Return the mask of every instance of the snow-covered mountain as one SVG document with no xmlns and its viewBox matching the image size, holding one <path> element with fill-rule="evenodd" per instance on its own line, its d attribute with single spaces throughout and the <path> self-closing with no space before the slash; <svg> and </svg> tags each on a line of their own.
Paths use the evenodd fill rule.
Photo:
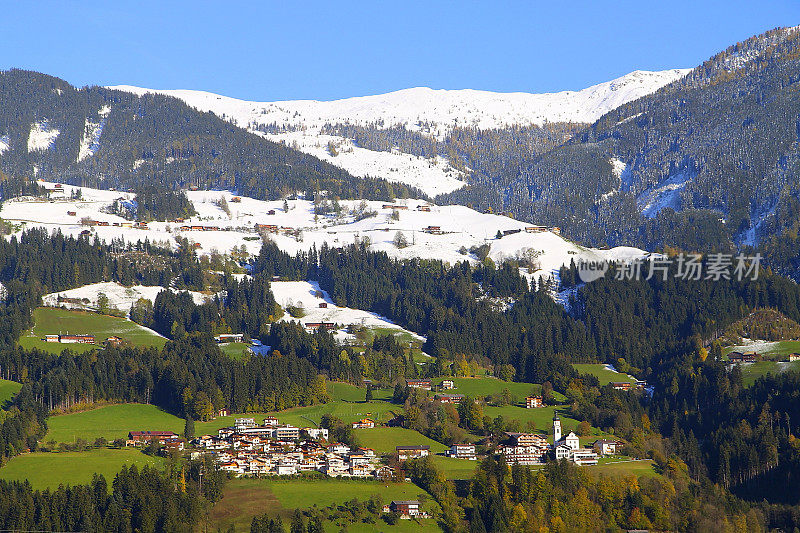
<svg viewBox="0 0 800 533">
<path fill-rule="evenodd" d="M 382 127 L 402 126 L 410 130 L 442 138 L 453 126 L 489 129 L 520 125 L 541 125 L 548 122 L 592 123 L 607 112 L 625 103 L 649 94 L 687 74 L 690 69 L 673 69 L 658 72 L 636 71 L 616 79 L 595 85 L 582 90 L 540 94 L 522 93 L 501 93 L 473 90 L 437 90 L 423 87 L 406 89 L 381 95 L 357 97 L 331 101 L 304 100 L 269 102 L 251 102 L 195 90 L 156 90 L 123 85 L 110 88 L 139 94 L 158 93 L 177 97 L 198 110 L 211 111 L 219 116 L 274 140 L 280 141 L 325 160 L 358 176 L 375 176 L 416 186 L 431 195 L 449 192 L 464 186 L 463 175 L 440 157 L 433 160 L 398 152 L 377 152 L 357 146 L 347 139 L 321 134 L 322 127 L 329 124 L 378 125 Z M 263 134 L 255 128 L 263 127 L 284 128 L 286 132 Z M 330 142 L 337 146 L 334 154 L 329 149 Z"/>
</svg>

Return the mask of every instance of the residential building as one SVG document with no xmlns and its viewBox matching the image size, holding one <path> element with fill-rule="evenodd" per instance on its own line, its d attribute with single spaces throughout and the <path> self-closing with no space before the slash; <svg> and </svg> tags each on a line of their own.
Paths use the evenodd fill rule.
<svg viewBox="0 0 800 533">
<path fill-rule="evenodd" d="M 353 423 L 352 426 L 355 429 L 372 429 L 375 427 L 375 423 L 372 419 L 365 418 Z"/>
<path fill-rule="evenodd" d="M 454 381 L 450 380 L 443 380 L 441 383 L 441 388 L 444 390 L 451 390 L 455 388 L 455 386 Z"/>
<path fill-rule="evenodd" d="M 459 404 L 463 401 L 465 395 L 459 394 L 436 394 L 433 399 L 442 403 Z"/>
<path fill-rule="evenodd" d="M 428 456 L 430 452 L 430 446 L 426 445 L 415 445 L 411 446 L 396 446 L 396 451 L 398 455 L 398 459 L 401 461 Z"/>
<path fill-rule="evenodd" d="M 450 449 L 447 453 L 448 456 L 455 458 L 463 459 L 476 460 L 476 449 L 474 444 L 453 444 Z"/>
<path fill-rule="evenodd" d="M 622 445 L 621 441 L 598 439 L 592 445 L 594 450 L 601 456 L 616 455 L 619 451 Z"/>
<path fill-rule="evenodd" d="M 414 388 L 423 389 L 428 391 L 432 390 L 432 384 L 430 380 L 406 380 L 407 387 Z"/>
<path fill-rule="evenodd" d="M 538 396 L 530 396 L 526 398 L 526 408 L 540 408 L 544 406 L 543 402 L 542 397 Z"/>
<path fill-rule="evenodd" d="M 392 501 L 389 508 L 392 512 L 398 513 L 402 516 L 415 517 L 420 514 L 420 505 L 419 501 L 413 500 L 409 500 L 407 501 Z"/>
</svg>

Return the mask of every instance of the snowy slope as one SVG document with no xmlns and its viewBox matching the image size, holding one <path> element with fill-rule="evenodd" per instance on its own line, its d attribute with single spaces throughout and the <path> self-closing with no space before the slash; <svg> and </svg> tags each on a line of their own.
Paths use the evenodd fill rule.
<svg viewBox="0 0 800 533">
<path fill-rule="evenodd" d="M 76 162 L 80 162 L 88 157 L 94 155 L 99 148 L 99 144 L 103 129 L 105 125 L 106 119 L 112 108 L 106 105 L 101 108 L 98 112 L 99 118 L 99 122 L 94 122 L 87 118 L 85 124 L 84 133 L 79 147 L 79 151 Z"/>
<path fill-rule="evenodd" d="M 593 122 L 607 112 L 623 104 L 648 94 L 688 73 L 690 69 L 673 69 L 664 71 L 635 71 L 619 78 L 577 91 L 538 94 L 524 93 L 500 93 L 467 89 L 463 90 L 436 90 L 424 87 L 406 89 L 381 95 L 358 97 L 332 101 L 305 100 L 270 102 L 249 102 L 202 91 L 182 90 L 153 90 L 130 86 L 116 86 L 111 88 L 141 94 L 156 92 L 177 97 L 193 107 L 235 120 L 242 128 L 252 124 L 270 124 L 318 128 L 327 123 L 367 124 L 381 122 L 386 126 L 401 125 L 418 130 L 422 129 L 418 122 L 429 122 L 444 130 L 454 125 L 479 127 L 483 129 L 498 128 L 518 124 L 542 124 L 546 122 Z"/>
<path fill-rule="evenodd" d="M 28 139 L 27 146 L 29 152 L 46 150 L 51 146 L 59 134 L 60 130 L 49 127 L 47 120 L 43 120 L 43 121 L 32 124 Z"/>
<path fill-rule="evenodd" d="M 132 305 L 141 298 L 154 302 L 156 297 L 161 291 L 166 290 L 164 287 L 139 285 L 127 287 L 115 282 L 100 282 L 56 293 L 51 293 L 42 297 L 43 305 L 54 307 L 64 307 L 72 309 L 98 310 L 98 295 L 103 292 L 108 298 L 109 307 L 128 313 Z M 195 303 L 200 305 L 212 297 L 195 291 L 184 291 L 191 294 Z M 63 301 L 64 297 L 71 301 Z"/>
<path fill-rule="evenodd" d="M 307 281 L 293 282 L 271 282 L 270 287 L 278 304 L 285 308 L 289 306 L 296 306 L 304 309 L 305 315 L 298 319 L 292 318 L 288 313 L 283 315 L 282 320 L 299 322 L 304 325 L 310 323 L 331 322 L 344 327 L 351 325 L 395 329 L 399 332 L 407 331 L 385 318 L 371 312 L 357 309 L 336 306 L 328 294 L 320 288 L 316 281 Z M 412 332 L 407 332 L 418 339 L 423 341 L 426 339 Z M 336 336 L 341 337 L 345 335 L 344 331 L 337 331 Z M 325 303 L 326 307 L 321 309 L 320 305 Z"/>
<path fill-rule="evenodd" d="M 464 185 L 462 175 L 441 158 L 433 163 L 423 158 L 396 152 L 379 152 L 356 147 L 348 139 L 320 135 L 321 128 L 327 124 L 380 124 L 385 127 L 400 125 L 409 129 L 441 138 L 454 126 L 472 126 L 484 129 L 501 128 L 513 125 L 541 125 L 547 122 L 569 122 L 590 123 L 614 108 L 653 92 L 663 86 L 684 76 L 689 69 L 674 69 L 658 72 L 636 71 L 616 79 L 581 90 L 541 94 L 521 93 L 501 93 L 473 90 L 436 90 L 423 87 L 406 89 L 381 95 L 357 97 L 333 101 L 304 100 L 272 102 L 249 102 L 202 91 L 184 90 L 155 90 L 123 85 L 110 88 L 139 94 L 158 93 L 173 96 L 202 111 L 210 111 L 256 133 L 319 157 L 358 176 L 380 177 L 418 187 L 427 194 L 434 195 L 452 191 Z M 256 126 L 276 126 L 287 130 L 281 133 L 265 134 L 257 131 Z M 331 156 L 325 148 L 330 140 L 344 147 L 337 156 Z"/>
<path fill-rule="evenodd" d="M 254 225 L 265 224 L 286 228 L 268 237 L 281 248 L 291 254 L 327 244 L 334 248 L 369 239 L 370 249 L 384 251 L 394 258 L 420 258 L 440 260 L 450 263 L 479 260 L 468 250 L 486 244 L 490 245 L 489 256 L 496 262 L 523 256 L 535 256 L 539 266 L 530 277 L 550 276 L 561 266 L 580 259 L 593 260 L 598 258 L 627 260 L 647 253 L 633 248 L 616 248 L 609 250 L 596 250 L 578 246 L 551 232 L 529 233 L 524 230 L 531 224 L 499 215 L 482 213 L 463 206 L 435 206 L 420 200 L 397 200 L 395 204 L 407 208 L 397 211 L 397 220 L 381 202 L 349 200 L 341 202 L 341 215 L 315 215 L 313 202 L 305 200 L 289 200 L 287 212 L 282 201 L 263 201 L 241 196 L 236 203 L 230 191 L 188 191 L 187 195 L 199 215 L 183 223 L 151 222 L 149 231 L 112 225 L 128 221 L 103 211 L 117 198 L 132 198 L 128 193 L 81 188 L 81 200 L 69 200 L 74 186 L 64 185 L 66 199 L 46 201 L 30 198 L 18 198 L 3 202 L 0 217 L 14 223 L 24 223 L 24 227 L 39 226 L 76 236 L 88 229 L 79 222 L 84 217 L 109 222 L 110 226 L 94 226 L 89 229 L 92 239 L 96 236 L 106 242 L 122 237 L 126 242 L 149 241 L 177 247 L 177 238 L 186 238 L 202 254 L 245 249 L 251 255 L 257 255 L 262 244 Z M 194 225 L 217 227 L 216 231 L 181 230 L 182 226 Z M 398 232 L 409 242 L 407 247 L 399 248 L 393 243 Z M 363 206 L 372 216 L 357 221 L 356 214 Z M 222 197 L 227 201 L 230 216 L 216 204 Z M 497 231 L 521 230 L 496 240 Z M 431 226 L 438 226 L 442 234 L 433 234 L 424 230 Z"/>
</svg>

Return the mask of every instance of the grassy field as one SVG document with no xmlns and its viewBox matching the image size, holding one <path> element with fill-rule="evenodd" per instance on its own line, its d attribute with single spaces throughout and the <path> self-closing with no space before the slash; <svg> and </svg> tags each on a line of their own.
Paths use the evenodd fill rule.
<svg viewBox="0 0 800 533">
<path fill-rule="evenodd" d="M 196 422 L 196 434 L 203 434 L 216 433 L 218 429 L 233 425 L 235 418 L 244 417 L 252 417 L 260 424 L 267 414 L 277 416 L 280 422 L 295 425 L 299 427 L 312 427 L 318 425 L 323 414 L 330 413 L 348 423 L 367 417 L 377 421 L 386 421 L 402 411 L 403 407 L 383 401 L 361 402 L 356 403 L 339 400 L 323 404 L 305 407 L 300 407 L 272 413 L 246 413 L 220 417 L 208 422 Z"/>
<path fill-rule="evenodd" d="M 50 417 L 47 421 L 48 431 L 44 439 L 45 443 L 51 441 L 72 443 L 79 437 L 91 443 L 99 437 L 103 437 L 110 441 L 117 438 L 125 438 L 130 430 L 160 430 L 173 431 L 181 435 L 184 429 L 184 420 L 163 411 L 152 405 L 136 404 L 120 404 L 107 406 L 87 411 Z"/>
<path fill-rule="evenodd" d="M 97 342 L 101 343 L 108 337 L 114 335 L 119 336 L 125 341 L 138 346 L 163 346 L 168 340 L 131 321 L 126 319 L 82 311 L 40 307 L 34 310 L 33 315 L 35 324 L 32 330 L 23 335 L 20 340 L 20 345 L 28 349 L 35 348 L 52 353 L 60 353 L 67 348 L 75 352 L 84 352 L 97 349 L 100 345 L 48 343 L 42 340 L 46 334 L 71 333 L 83 333 L 95 335 Z"/>
<path fill-rule="evenodd" d="M 413 430 L 399 427 L 381 427 L 383 428 L 365 429 L 356 429 L 354 432 L 361 446 L 374 449 L 376 452 L 382 454 L 395 452 L 395 447 L 401 445 L 429 445 L 432 453 L 444 452 L 448 448 L 443 444 L 433 440 Z"/>
<path fill-rule="evenodd" d="M 611 459 L 605 463 L 602 458 L 599 465 L 588 467 L 589 471 L 601 474 L 620 475 L 631 475 L 647 477 L 660 477 L 661 475 L 656 472 L 653 467 L 653 462 L 650 460 L 637 460 Z"/>
<path fill-rule="evenodd" d="M 448 479 L 462 480 L 471 479 L 474 474 L 476 468 L 479 461 L 472 461 L 464 459 L 458 459 L 437 455 L 432 458 L 435 465 L 440 470 L 446 475 Z"/>
<path fill-rule="evenodd" d="M 253 517 L 264 513 L 279 514 L 284 517 L 284 524 L 294 508 L 310 508 L 315 504 L 319 507 L 342 503 L 356 498 L 362 501 L 369 499 L 371 495 L 378 494 L 384 503 L 400 499 L 416 499 L 426 492 L 415 485 L 408 483 L 381 483 L 374 481 L 364 481 L 337 479 L 303 480 L 295 478 L 290 480 L 268 479 L 235 479 L 228 482 L 224 490 L 223 499 L 214 506 L 210 515 L 211 530 L 225 529 L 233 524 L 237 531 L 248 531 Z M 377 526 L 366 524 L 353 524 L 347 531 L 381 531 L 403 533 L 407 531 L 440 531 L 433 520 L 425 520 L 423 530 L 414 522 L 404 521 L 396 526 L 388 526 L 382 521 Z M 438 506 L 428 494 L 425 509 L 434 510 Z M 339 531 L 332 523 L 327 525 L 333 531 Z"/>
<path fill-rule="evenodd" d="M 534 394 L 540 394 L 541 390 L 541 386 L 535 384 L 503 381 L 499 379 L 491 377 L 480 377 L 476 378 L 462 377 L 441 377 L 432 380 L 434 384 L 440 384 L 443 380 L 448 379 L 454 381 L 455 389 L 446 392 L 468 395 L 473 397 L 478 396 L 485 396 L 501 393 L 504 389 L 508 389 L 512 395 L 517 397 L 523 403 L 525 397 Z"/>
<path fill-rule="evenodd" d="M 777 374 L 789 370 L 800 371 L 800 361 L 787 362 L 767 361 L 761 361 L 754 363 L 746 363 L 738 365 L 742 373 L 743 386 L 751 386 L 757 379 L 770 373 Z"/>
<path fill-rule="evenodd" d="M 246 357 L 250 353 L 248 349 L 250 345 L 246 343 L 232 342 L 219 345 L 222 352 L 232 358 L 237 360 Z"/>
<path fill-rule="evenodd" d="M 607 369 L 605 364 L 573 364 L 572 366 L 581 374 L 588 374 L 597 377 L 601 386 L 603 386 L 611 382 L 628 382 L 635 383 L 635 379 L 630 378 L 625 374 Z"/>
<path fill-rule="evenodd" d="M 765 358 L 776 360 L 787 360 L 789 354 L 800 352 L 800 341 L 778 341 L 774 342 L 761 342 L 748 345 L 734 346 L 723 347 L 722 352 L 724 356 L 733 351 L 739 351 L 743 353 L 757 353 L 761 355 Z"/>
<path fill-rule="evenodd" d="M 83 452 L 72 452 L 54 453 L 38 452 L 25 454 L 14 457 L 0 469 L 0 479 L 11 480 L 28 480 L 34 489 L 55 489 L 61 484 L 69 485 L 84 484 L 90 482 L 95 471 L 105 476 L 110 485 L 115 475 L 125 465 L 129 466 L 135 464 L 139 467 L 149 464 L 161 465 L 163 459 L 149 456 L 136 449 L 110 449 L 102 448 Z"/>
<path fill-rule="evenodd" d="M 22 386 L 20 383 L 13 381 L 0 379 L 0 408 L 2 408 L 18 393 Z"/>
<path fill-rule="evenodd" d="M 365 401 L 366 387 L 358 387 L 348 383 L 329 381 L 327 384 L 327 389 L 333 400 L 342 400 L 350 402 L 361 402 Z M 393 389 L 373 389 L 373 400 L 391 400 L 393 393 Z"/>
</svg>

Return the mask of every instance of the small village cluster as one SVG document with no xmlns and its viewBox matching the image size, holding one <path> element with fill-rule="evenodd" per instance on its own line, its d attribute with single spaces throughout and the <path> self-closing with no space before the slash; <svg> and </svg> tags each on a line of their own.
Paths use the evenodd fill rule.
<svg viewBox="0 0 800 533">
<path fill-rule="evenodd" d="M 241 475 L 291 475 L 311 471 L 318 471 L 332 477 L 374 477 L 380 479 L 392 479 L 392 470 L 380 464 L 379 458 L 373 450 L 366 448 L 353 449 L 349 446 L 339 443 L 324 445 L 322 441 L 328 442 L 328 430 L 323 428 L 302 428 L 280 423 L 276 417 L 268 417 L 258 426 L 253 418 L 237 418 L 234 426 L 220 429 L 217 436 L 205 435 L 192 441 L 196 447 L 214 454 L 219 469 Z"/>
<path fill-rule="evenodd" d="M 590 448 L 582 447 L 578 436 L 573 431 L 562 437 L 560 416 L 556 412 L 553 419 L 553 428 L 554 442 L 550 444 L 545 436 L 532 433 L 506 433 L 511 443 L 498 446 L 498 452 L 502 454 L 509 464 L 532 465 L 540 465 L 545 463 L 549 457 L 558 460 L 565 459 L 578 465 L 597 465 L 599 457 L 617 454 L 622 443 L 617 441 L 600 439 L 595 441 Z"/>
</svg>

